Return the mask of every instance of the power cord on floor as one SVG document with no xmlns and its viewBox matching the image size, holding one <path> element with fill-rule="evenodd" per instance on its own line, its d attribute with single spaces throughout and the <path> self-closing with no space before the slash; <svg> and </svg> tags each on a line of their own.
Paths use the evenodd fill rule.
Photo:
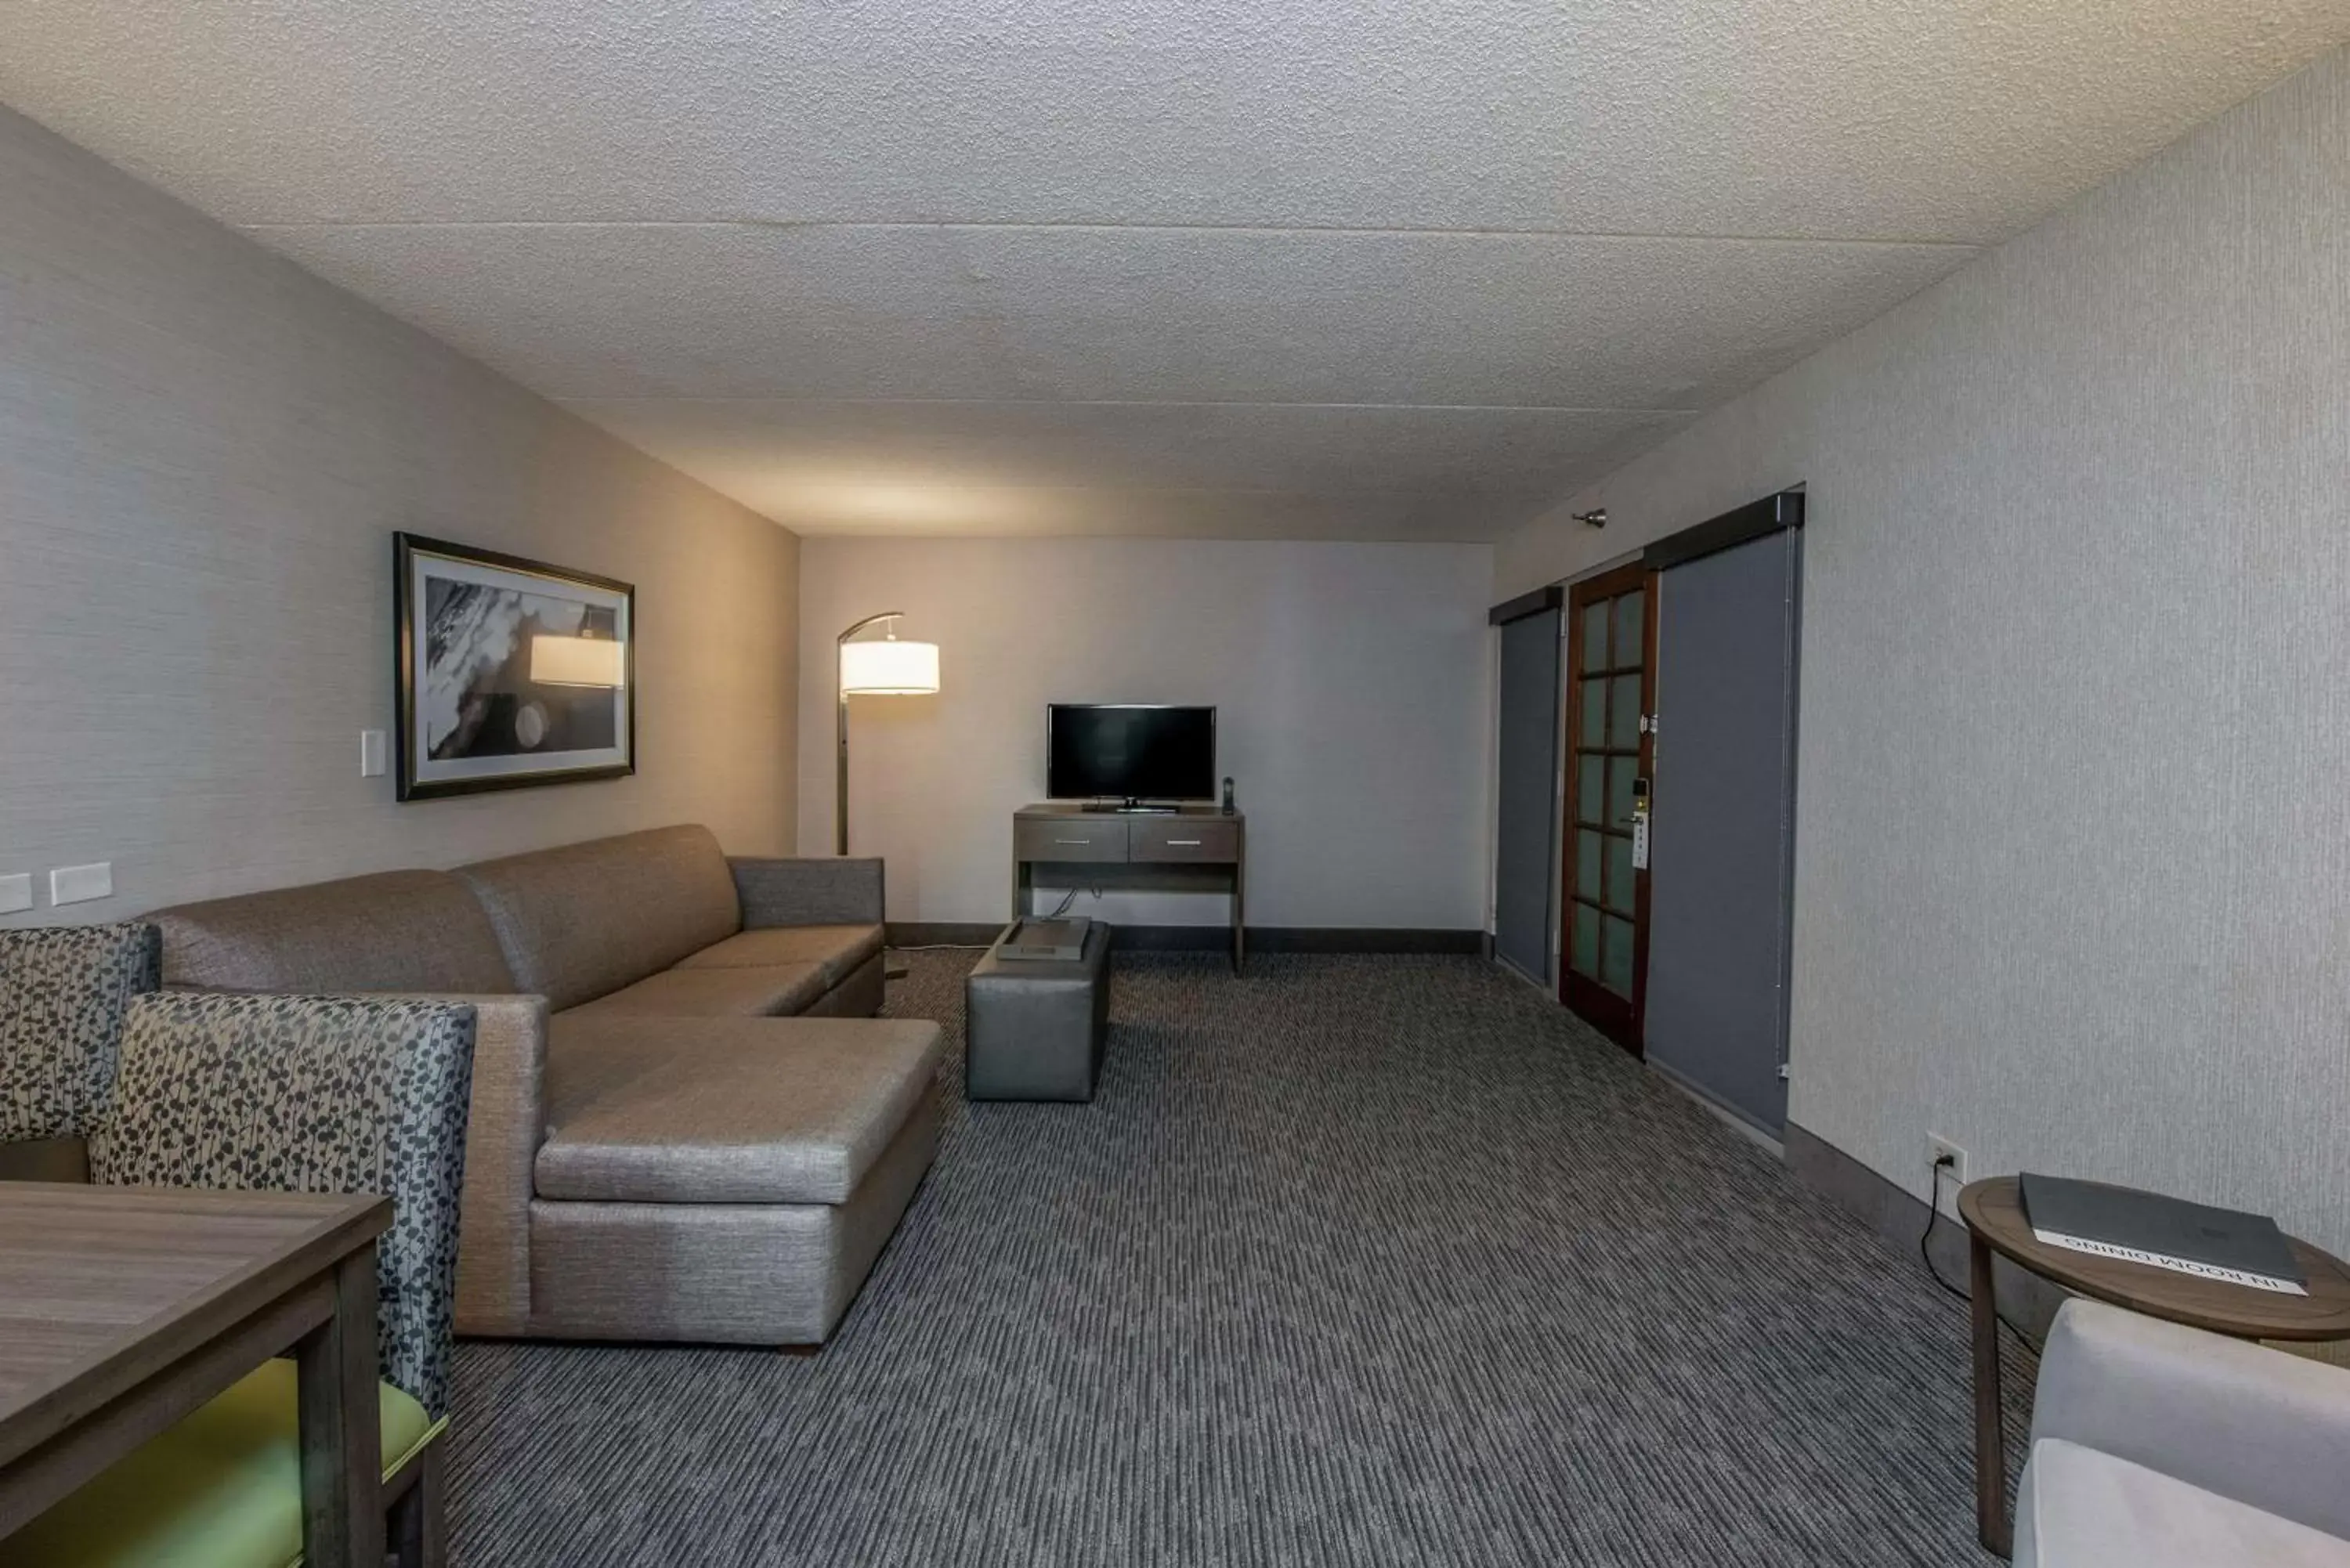
<svg viewBox="0 0 2350 1568">
<path fill-rule="evenodd" d="M 944 943 L 910 945 L 890 944 L 889 951 L 895 953 L 933 951 L 984 950 L 991 943 Z M 1071 888 L 1046 919 L 1058 919 L 1066 913 L 1081 892 L 1089 891 L 1098 899 L 1102 895 L 1102 888 L 1095 888 L 1090 889 Z"/>
<path fill-rule="evenodd" d="M 1936 1155 L 1929 1171 L 1930 1189 L 1928 1222 L 1918 1240 L 1918 1250 L 1925 1267 L 1936 1284 L 1956 1299 L 1971 1302 L 1970 1292 L 1944 1279 L 1933 1259 L 1929 1246 L 1930 1239 L 1940 1218 L 1939 1200 L 1944 1172 L 1955 1168 L 1955 1158 L 1947 1153 Z M 2037 1353 L 2038 1345 L 2033 1338 L 1993 1306 L 1996 1321 L 2028 1348 Z"/>
</svg>

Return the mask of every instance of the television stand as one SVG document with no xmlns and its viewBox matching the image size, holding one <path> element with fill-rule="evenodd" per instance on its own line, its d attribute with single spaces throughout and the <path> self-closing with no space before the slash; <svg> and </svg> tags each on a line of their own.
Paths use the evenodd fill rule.
<svg viewBox="0 0 2350 1568">
<path fill-rule="evenodd" d="M 1217 892 L 1229 897 L 1232 964 L 1237 974 L 1244 964 L 1245 817 L 1237 812 L 1227 815 L 1215 806 L 1176 806 L 1130 815 L 1110 803 L 1045 803 L 1020 808 L 1014 819 L 1014 920 L 1030 918 L 1037 866 L 1054 867 L 1051 886 L 1096 887 L 1109 890 Z"/>
<path fill-rule="evenodd" d="M 1128 815 L 1179 815 L 1182 808 L 1174 804 L 1153 804 L 1132 798 L 1119 802 L 1102 800 L 1084 804 L 1080 809 L 1086 813 Z"/>
</svg>

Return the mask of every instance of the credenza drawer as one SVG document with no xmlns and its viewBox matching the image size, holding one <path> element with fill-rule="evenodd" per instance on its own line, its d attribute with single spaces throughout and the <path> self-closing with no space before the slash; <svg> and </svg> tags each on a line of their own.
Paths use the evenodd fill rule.
<svg viewBox="0 0 2350 1568">
<path fill-rule="evenodd" d="M 1123 862 L 1128 860 L 1128 824 L 1124 818 L 1105 815 L 1080 820 L 1047 819 L 1014 819 L 1014 857 L 1020 861 Z"/>
<path fill-rule="evenodd" d="M 1237 859 L 1238 830 L 1236 824 L 1222 819 L 1186 818 L 1136 818 L 1128 824 L 1131 834 L 1131 860 L 1138 862 L 1197 862 L 1228 864 Z"/>
</svg>

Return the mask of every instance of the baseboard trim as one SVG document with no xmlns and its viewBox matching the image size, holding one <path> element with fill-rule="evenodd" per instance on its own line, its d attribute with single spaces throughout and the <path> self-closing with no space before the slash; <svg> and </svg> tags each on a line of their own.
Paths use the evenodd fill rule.
<svg viewBox="0 0 2350 1568">
<path fill-rule="evenodd" d="M 1247 940 L 1251 952 L 1283 953 L 1354 953 L 1405 955 L 1480 956 L 1482 950 L 1482 932 L 1471 929 L 1356 928 L 1248 928 Z"/>
<path fill-rule="evenodd" d="M 1385 954 L 1477 956 L 1482 950 L 1483 933 L 1473 929 L 1359 928 L 1296 928 L 1253 927 L 1245 930 L 1250 953 Z M 1229 926 L 1118 925 L 1113 926 L 1113 950 L 1223 952 L 1232 944 Z M 886 928 L 890 947 L 990 946 L 1003 930 L 1002 923 L 891 921 Z"/>
<path fill-rule="evenodd" d="M 891 948 L 952 947 L 988 947 L 1002 933 L 1003 923 L 967 922 L 921 922 L 890 921 L 886 924 L 886 942 Z"/>
<path fill-rule="evenodd" d="M 1786 1166 L 1800 1179 L 1855 1216 L 1889 1243 L 1898 1247 L 1912 1266 L 1922 1269 L 1918 1240 L 1927 1230 L 1929 1215 L 1926 1202 L 1846 1152 L 1791 1120 L 1785 1127 L 1783 1144 Z M 2037 1345 L 2042 1343 L 2067 1292 L 2001 1259 L 1994 1259 L 1994 1293 L 2002 1314 Z M 1969 1249 L 1963 1223 L 1947 1215 L 1933 1226 L 1929 1247 L 1940 1277 L 1963 1290 L 1969 1282 Z"/>
<path fill-rule="evenodd" d="M 1713 1117 L 1774 1157 L 1783 1160 L 1787 1157 L 1783 1138 L 1764 1127 L 1691 1078 L 1651 1056 L 1642 1058 L 1645 1068 L 1687 1097 Z"/>
</svg>

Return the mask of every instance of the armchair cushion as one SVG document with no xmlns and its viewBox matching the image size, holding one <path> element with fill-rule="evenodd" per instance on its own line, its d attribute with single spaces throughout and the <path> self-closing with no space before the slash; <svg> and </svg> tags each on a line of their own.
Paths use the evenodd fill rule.
<svg viewBox="0 0 2350 1568">
<path fill-rule="evenodd" d="M 394 1201 L 394 1220 L 378 1244 L 381 1376 L 437 1415 L 444 1409 L 465 1130 L 476 1020 L 471 1005 L 431 1001 L 163 992 L 137 997 L 126 1016 L 114 1104 L 89 1137 L 90 1177 L 99 1184 L 384 1194 Z"/>
<path fill-rule="evenodd" d="M 789 857 L 733 857 L 729 862 L 741 907 L 741 924 L 744 929 L 835 924 L 878 924 L 885 919 L 884 861 L 876 858 Z"/>
<path fill-rule="evenodd" d="M 0 933 L 0 1142 L 68 1138 L 86 1134 L 106 1106 L 115 1077 L 125 1010 L 131 996 L 155 989 L 159 973 L 158 931 L 151 924 L 130 924 L 14 929 Z"/>
<path fill-rule="evenodd" d="M 243 1379 L 0 1543 L 0 1560 L 12 1568 L 239 1568 L 298 1563 L 303 1550 L 296 1379 L 292 1362 L 274 1359 Z M 394 1387 L 380 1386 L 380 1429 L 385 1480 L 397 1476 L 441 1430 L 414 1399 Z"/>
<path fill-rule="evenodd" d="M 879 923 L 835 924 L 749 929 L 684 959 L 679 967 L 687 970 L 715 968 L 815 964 L 821 970 L 825 986 L 837 986 L 863 963 L 882 950 L 885 929 Z"/>
<path fill-rule="evenodd" d="M 2216 1564 L 2261 1564 L 2262 1568 L 2350 1568 L 2349 1542 L 2107 1453 L 2054 1438 L 2035 1443 L 2017 1505 L 2014 1568 L 2210 1568 Z M 2172 1419 L 2191 1425 L 2194 1407 L 2181 1403 Z"/>
<path fill-rule="evenodd" d="M 2350 1472 L 2350 1372 L 2086 1300 L 2072 1300 L 2061 1308 L 2042 1355 L 2032 1428 L 2033 1459 L 2051 1438 L 2096 1450 L 2331 1535 L 2350 1539 L 2350 1494 L 2341 1482 Z"/>
</svg>

